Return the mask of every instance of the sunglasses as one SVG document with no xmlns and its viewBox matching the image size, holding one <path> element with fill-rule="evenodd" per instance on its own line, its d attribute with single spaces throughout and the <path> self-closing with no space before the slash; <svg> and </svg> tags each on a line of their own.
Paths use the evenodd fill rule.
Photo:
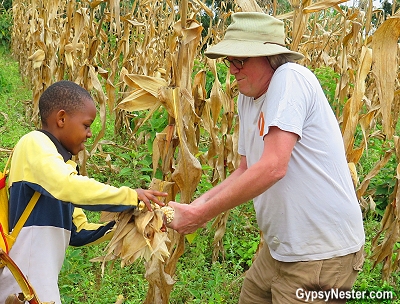
<svg viewBox="0 0 400 304">
<path fill-rule="evenodd" d="M 225 65 L 226 65 L 229 69 L 231 64 L 233 64 L 239 70 L 243 68 L 244 64 L 244 62 L 250 58 L 251 57 L 246 58 L 242 60 L 236 59 L 230 60 L 226 57 L 222 59 Z"/>
</svg>

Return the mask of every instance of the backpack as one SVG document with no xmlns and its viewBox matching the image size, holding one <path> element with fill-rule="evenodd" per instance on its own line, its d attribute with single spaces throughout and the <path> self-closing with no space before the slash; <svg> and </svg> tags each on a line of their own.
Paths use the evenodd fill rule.
<svg viewBox="0 0 400 304">
<path fill-rule="evenodd" d="M 15 241 L 17 236 L 28 218 L 40 196 L 40 193 L 36 191 L 30 200 L 26 208 L 17 222 L 12 232 L 9 232 L 9 225 L 8 221 L 9 211 L 8 203 L 9 197 L 9 191 L 6 179 L 7 179 L 8 169 L 11 160 L 12 152 L 8 159 L 3 172 L 0 172 L 0 233 L 0 248 L 8 254 L 12 247 Z M 4 267 L 0 260 L 0 268 Z"/>
</svg>

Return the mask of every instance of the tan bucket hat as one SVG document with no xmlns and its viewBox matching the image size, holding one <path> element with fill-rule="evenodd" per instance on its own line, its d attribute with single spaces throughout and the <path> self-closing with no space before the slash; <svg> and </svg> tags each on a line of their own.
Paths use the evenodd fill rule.
<svg viewBox="0 0 400 304">
<path fill-rule="evenodd" d="M 228 27 L 222 41 L 211 47 L 206 50 L 205 55 L 212 59 L 228 56 L 237 57 L 258 57 L 275 55 L 280 54 L 286 54 L 291 60 L 299 60 L 305 57 L 301 54 L 290 50 L 285 47 L 285 42 L 284 23 L 276 18 L 261 12 L 237 12 L 232 15 L 232 22 Z"/>
</svg>

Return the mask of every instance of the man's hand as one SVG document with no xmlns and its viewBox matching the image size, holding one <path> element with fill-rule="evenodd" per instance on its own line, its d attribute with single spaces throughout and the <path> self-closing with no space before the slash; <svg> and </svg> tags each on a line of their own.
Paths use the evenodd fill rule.
<svg viewBox="0 0 400 304">
<path fill-rule="evenodd" d="M 197 207 L 197 205 L 187 204 L 183 204 L 175 202 L 169 202 L 168 205 L 174 209 L 174 218 L 170 224 L 167 224 L 168 227 L 173 229 L 177 231 L 178 233 L 183 234 L 189 234 L 195 232 L 199 228 L 204 228 L 207 222 L 203 217 L 201 211 Z"/>
</svg>

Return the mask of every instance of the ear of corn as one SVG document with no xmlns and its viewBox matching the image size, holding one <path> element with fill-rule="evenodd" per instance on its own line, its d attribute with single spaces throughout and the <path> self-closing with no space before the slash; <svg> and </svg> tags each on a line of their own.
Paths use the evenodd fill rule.
<svg viewBox="0 0 400 304">
<path fill-rule="evenodd" d="M 157 204 L 153 204 L 152 202 L 152 209 L 154 210 L 158 210 L 158 209 L 162 211 L 166 219 L 166 223 L 169 224 L 171 223 L 174 218 L 174 210 L 173 208 L 169 206 L 165 206 L 161 207 Z M 139 202 L 138 207 L 139 210 L 142 211 L 146 208 L 146 206 L 144 202 Z"/>
<path fill-rule="evenodd" d="M 166 217 L 166 223 L 169 224 L 173 221 L 174 217 L 174 209 L 172 207 L 168 206 L 165 206 L 161 208 L 161 209 Z"/>
</svg>

